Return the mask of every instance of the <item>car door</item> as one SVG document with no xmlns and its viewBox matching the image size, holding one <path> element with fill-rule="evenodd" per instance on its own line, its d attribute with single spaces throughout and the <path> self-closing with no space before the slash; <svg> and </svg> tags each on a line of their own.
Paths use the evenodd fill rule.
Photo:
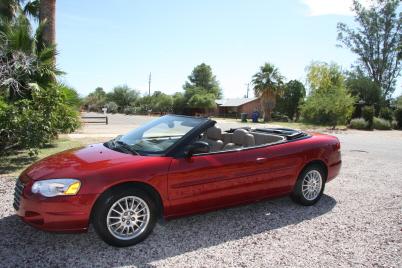
<svg viewBox="0 0 402 268">
<path fill-rule="evenodd" d="M 270 145 L 242 151 L 241 157 L 244 164 L 243 170 L 239 170 L 237 176 L 247 176 L 247 187 L 251 196 L 253 196 L 255 200 L 271 197 L 278 196 L 289 193 L 291 191 L 301 166 L 303 163 L 303 154 L 299 152 L 300 148 L 294 143 L 286 143 Z"/>
<path fill-rule="evenodd" d="M 267 172 L 263 170 L 267 167 L 264 156 L 264 150 L 259 149 L 239 150 L 207 154 L 195 155 L 190 158 L 174 158 L 171 163 L 168 176 L 168 194 L 170 203 L 170 207 L 167 214 L 177 215 L 183 215 L 245 202 L 251 199 L 258 198 L 253 193 L 260 192 L 263 182 L 259 181 Z"/>
</svg>

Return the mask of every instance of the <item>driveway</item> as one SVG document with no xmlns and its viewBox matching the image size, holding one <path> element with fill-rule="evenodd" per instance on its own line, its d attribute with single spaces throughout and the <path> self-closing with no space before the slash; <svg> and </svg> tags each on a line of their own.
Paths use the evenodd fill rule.
<svg viewBox="0 0 402 268">
<path fill-rule="evenodd" d="M 38 231 L 22 223 L 14 214 L 12 205 L 14 178 L 2 177 L 0 185 L 0 201 L 3 205 L 0 209 L 0 267 L 23 266 L 61 266 L 90 267 L 94 266 L 183 267 L 276 267 L 280 266 L 301 267 L 345 266 L 364 267 L 369 266 L 402 267 L 402 132 L 398 131 L 373 132 L 353 131 L 334 133 L 341 140 L 343 157 L 343 167 L 340 176 L 326 186 L 324 198 L 313 207 L 304 207 L 294 204 L 287 197 L 180 219 L 158 224 L 149 238 L 142 243 L 132 247 L 119 249 L 108 246 L 100 240 L 91 228 L 87 234 L 52 234 Z M 138 121 L 121 124 L 121 129 L 134 126 L 145 118 L 135 117 Z"/>
</svg>

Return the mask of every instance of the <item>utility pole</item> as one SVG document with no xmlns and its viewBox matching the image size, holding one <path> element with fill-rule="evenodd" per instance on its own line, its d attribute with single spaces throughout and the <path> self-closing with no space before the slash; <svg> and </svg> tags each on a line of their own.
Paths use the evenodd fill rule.
<svg viewBox="0 0 402 268">
<path fill-rule="evenodd" d="M 150 71 L 149 78 L 149 97 L 151 94 L 151 73 Z"/>
<path fill-rule="evenodd" d="M 246 97 L 247 99 L 249 96 L 249 89 L 250 83 L 246 83 L 245 85 L 247 86 Z"/>
</svg>

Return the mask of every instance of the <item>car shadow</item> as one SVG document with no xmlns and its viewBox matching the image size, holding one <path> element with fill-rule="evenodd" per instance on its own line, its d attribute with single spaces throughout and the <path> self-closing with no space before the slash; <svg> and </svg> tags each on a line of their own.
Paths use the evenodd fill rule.
<svg viewBox="0 0 402 268">
<path fill-rule="evenodd" d="M 336 204 L 336 200 L 326 194 L 315 206 L 307 207 L 294 204 L 288 197 L 265 201 L 257 203 L 169 221 L 165 223 L 157 225 L 153 233 L 144 242 L 128 248 L 114 248 L 102 242 L 91 228 L 88 233 L 80 234 L 58 234 L 39 231 L 22 223 L 16 215 L 0 218 L 0 236 L 2 240 L 0 247 L 0 266 L 30 265 L 39 266 L 125 266 L 132 265 L 142 267 L 153 267 L 152 262 L 169 258 L 202 248 L 206 248 L 245 237 L 266 232 L 298 223 L 318 217 L 331 211 Z"/>
</svg>

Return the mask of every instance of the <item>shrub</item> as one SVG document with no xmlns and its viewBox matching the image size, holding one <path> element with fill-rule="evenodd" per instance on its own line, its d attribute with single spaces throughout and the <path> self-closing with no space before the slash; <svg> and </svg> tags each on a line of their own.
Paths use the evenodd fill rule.
<svg viewBox="0 0 402 268">
<path fill-rule="evenodd" d="M 342 87 L 338 87 L 320 91 L 315 91 L 308 97 L 306 101 L 302 106 L 302 115 L 304 119 L 311 123 L 327 125 L 334 127 L 339 124 L 344 124 L 351 117 L 353 110 L 354 98 L 347 93 L 346 89 Z"/>
<path fill-rule="evenodd" d="M 122 85 L 114 88 L 113 91 L 106 94 L 106 98 L 109 102 L 113 102 L 117 105 L 119 112 L 123 112 L 125 108 L 130 106 L 138 100 L 140 94 L 139 91 L 131 89 L 126 85 Z"/>
<path fill-rule="evenodd" d="M 371 129 L 373 128 L 374 109 L 374 107 L 373 106 L 366 106 L 362 108 L 362 116 L 368 123 L 368 128 Z"/>
<path fill-rule="evenodd" d="M 393 112 L 390 108 L 384 107 L 386 108 L 381 108 L 380 110 L 379 117 L 389 121 L 392 121 L 393 117 Z"/>
<path fill-rule="evenodd" d="M 274 112 L 270 115 L 272 116 L 272 120 L 282 122 L 289 122 L 291 121 L 289 117 L 288 116 L 278 112 Z"/>
<path fill-rule="evenodd" d="M 391 129 L 391 125 L 390 121 L 386 120 L 382 118 L 373 117 L 373 125 L 374 129 L 381 130 L 389 130 Z"/>
<path fill-rule="evenodd" d="M 88 111 L 93 112 L 101 112 L 103 107 L 105 106 L 106 100 L 106 93 L 103 88 L 99 87 L 98 87 L 86 97 L 83 100 L 82 106 Z"/>
<path fill-rule="evenodd" d="M 127 115 L 131 115 L 136 113 L 136 108 L 134 107 L 126 107 L 125 109 L 124 107 L 123 113 Z"/>
<path fill-rule="evenodd" d="M 350 121 L 349 127 L 353 129 L 358 129 L 363 130 L 361 129 L 366 129 L 368 128 L 368 124 L 366 120 L 363 118 L 355 118 Z"/>
<path fill-rule="evenodd" d="M 298 115 L 299 111 L 299 106 L 303 100 L 306 95 L 306 91 L 304 85 L 300 81 L 296 80 L 291 80 L 284 86 L 283 93 L 278 95 L 276 104 L 275 111 L 285 115 L 292 120 Z M 276 120 L 273 114 L 272 116 L 273 120 Z M 286 119 L 281 119 L 284 120 Z"/>
<path fill-rule="evenodd" d="M 398 124 L 396 120 L 393 120 L 391 123 L 392 129 L 398 129 Z"/>
<path fill-rule="evenodd" d="M 402 129 L 402 108 L 397 108 L 399 109 L 396 109 L 394 114 L 395 118 L 395 120 L 397 123 L 397 127 L 398 129 Z"/>
<path fill-rule="evenodd" d="M 107 107 L 107 112 L 111 113 L 115 113 L 118 112 L 118 106 L 115 102 L 111 101 L 105 104 L 106 109 Z"/>
<path fill-rule="evenodd" d="M 57 86 L 52 86 L 46 89 L 41 88 L 35 84 L 32 88 L 32 99 L 24 99 L 8 104 L 0 101 L 0 152 L 5 153 L 11 149 L 28 149 L 31 155 L 36 154 L 39 148 L 52 141 L 60 133 L 68 133 L 73 131 L 80 126 L 78 112 L 66 104 L 65 98 Z"/>
<path fill-rule="evenodd" d="M 82 103 L 82 101 L 79 95 L 75 89 L 66 85 L 62 84 L 61 84 L 57 86 L 59 87 L 59 89 L 63 95 L 64 100 L 65 98 L 65 103 L 70 106 L 75 108 L 78 110 L 80 107 Z"/>
</svg>

